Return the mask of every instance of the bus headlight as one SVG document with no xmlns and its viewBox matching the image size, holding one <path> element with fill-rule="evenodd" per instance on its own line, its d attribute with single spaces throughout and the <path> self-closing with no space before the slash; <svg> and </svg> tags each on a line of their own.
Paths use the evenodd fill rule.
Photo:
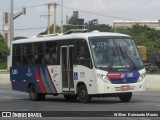
<svg viewBox="0 0 160 120">
<path fill-rule="evenodd" d="M 103 81 L 109 84 L 111 84 L 110 80 L 106 75 L 104 78 L 103 76 Z"/>
<path fill-rule="evenodd" d="M 142 82 L 146 76 L 146 72 L 142 74 L 140 74 L 140 78 L 139 76 L 138 82 Z"/>
</svg>

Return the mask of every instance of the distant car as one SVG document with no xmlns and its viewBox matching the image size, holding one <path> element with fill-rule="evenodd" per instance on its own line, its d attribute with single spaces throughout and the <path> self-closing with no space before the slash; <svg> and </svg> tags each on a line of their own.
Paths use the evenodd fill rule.
<svg viewBox="0 0 160 120">
<path fill-rule="evenodd" d="M 146 69 L 147 72 L 152 73 L 159 73 L 159 67 L 150 63 L 144 63 L 144 65 Z"/>
</svg>

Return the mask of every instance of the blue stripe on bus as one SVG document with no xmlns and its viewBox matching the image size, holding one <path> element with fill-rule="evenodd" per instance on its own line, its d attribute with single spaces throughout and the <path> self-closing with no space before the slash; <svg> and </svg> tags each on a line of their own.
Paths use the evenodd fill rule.
<svg viewBox="0 0 160 120">
<path fill-rule="evenodd" d="M 133 71 L 134 72 L 131 71 L 130 72 L 111 72 L 107 73 L 111 75 L 113 74 L 114 75 L 115 74 L 119 74 L 120 73 L 120 76 L 116 78 L 109 78 L 110 82 L 113 84 L 126 84 L 133 83 L 137 83 L 138 79 L 140 75 L 139 72 Z"/>
<path fill-rule="evenodd" d="M 40 76 L 42 81 L 47 93 L 51 93 L 51 91 L 49 87 L 48 83 L 45 78 L 44 72 L 43 72 L 41 67 L 39 68 L 40 72 Z"/>
<path fill-rule="evenodd" d="M 40 78 L 43 86 L 44 86 L 46 93 L 57 93 L 56 89 L 53 83 L 49 72 L 47 66 L 19 66 L 21 67 L 17 66 L 13 66 L 15 67 L 11 67 L 10 72 L 10 76 L 12 84 L 12 89 L 14 90 L 26 92 L 28 91 L 28 85 L 30 84 L 34 84 L 36 88 L 38 93 L 41 93 L 42 91 L 36 78 L 36 68 L 39 75 L 39 80 Z M 15 79 L 15 83 L 14 81 Z"/>
<path fill-rule="evenodd" d="M 46 79 L 48 82 L 52 93 L 57 93 L 57 91 L 54 84 L 53 83 L 53 82 L 49 73 L 49 71 L 47 67 L 45 67 L 45 73 Z"/>
</svg>

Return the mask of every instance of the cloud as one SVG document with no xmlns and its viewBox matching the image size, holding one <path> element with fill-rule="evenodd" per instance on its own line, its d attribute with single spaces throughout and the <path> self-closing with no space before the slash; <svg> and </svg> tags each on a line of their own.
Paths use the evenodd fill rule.
<svg viewBox="0 0 160 120">
<path fill-rule="evenodd" d="M 83 14 L 88 14 L 87 11 L 91 11 L 92 13 L 96 13 L 105 15 L 116 16 L 122 18 L 127 18 L 133 20 L 146 20 L 157 19 L 159 14 L 158 12 L 160 7 L 159 0 L 65 0 L 65 5 L 76 9 L 72 9 L 74 10 L 79 10 L 80 13 L 83 12 Z M 104 21 L 108 19 L 112 19 L 112 21 L 116 18 L 108 18 L 106 16 Z M 96 18 L 96 15 L 90 14 L 89 18 L 90 17 L 95 16 Z M 98 16 L 99 19 L 104 19 L 104 17 Z M 86 13 L 84 12 L 85 10 L 86 12 Z"/>
</svg>

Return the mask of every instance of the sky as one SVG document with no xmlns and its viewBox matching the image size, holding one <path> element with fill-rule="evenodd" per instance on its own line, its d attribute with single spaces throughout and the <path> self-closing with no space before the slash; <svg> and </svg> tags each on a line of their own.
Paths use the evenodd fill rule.
<svg viewBox="0 0 160 120">
<path fill-rule="evenodd" d="M 64 11 L 63 18 L 64 24 L 66 24 L 66 15 L 71 16 L 72 16 L 74 10 L 75 11 L 79 11 L 79 18 L 84 18 L 85 22 L 87 22 L 94 19 L 98 19 L 100 25 L 101 24 L 108 24 L 112 27 L 114 19 L 115 20 L 123 20 L 127 19 L 132 20 L 159 20 L 160 18 L 160 0 L 63 0 L 64 4 L 63 13 Z M 14 37 L 19 36 L 24 36 L 29 37 L 34 36 L 46 30 L 47 24 L 47 17 L 42 16 L 47 14 L 47 9 L 48 11 L 46 4 L 51 3 L 55 3 L 55 2 L 59 4 L 57 8 L 57 24 L 60 25 L 61 17 L 61 0 L 14 0 L 14 13 L 21 11 L 23 7 L 26 7 L 26 15 L 22 15 L 16 19 L 14 21 L 14 28 L 16 29 L 20 29 L 31 28 L 33 29 L 23 30 L 15 30 L 14 33 Z M 11 10 L 10 9 L 10 0 L 0 0 L 0 30 L 1 34 L 3 32 L 1 31 L 3 26 L 2 21 L 2 12 Z M 53 17 L 51 17 L 51 24 L 53 24 Z M 53 14 L 53 6 L 51 9 L 51 14 Z"/>
</svg>

